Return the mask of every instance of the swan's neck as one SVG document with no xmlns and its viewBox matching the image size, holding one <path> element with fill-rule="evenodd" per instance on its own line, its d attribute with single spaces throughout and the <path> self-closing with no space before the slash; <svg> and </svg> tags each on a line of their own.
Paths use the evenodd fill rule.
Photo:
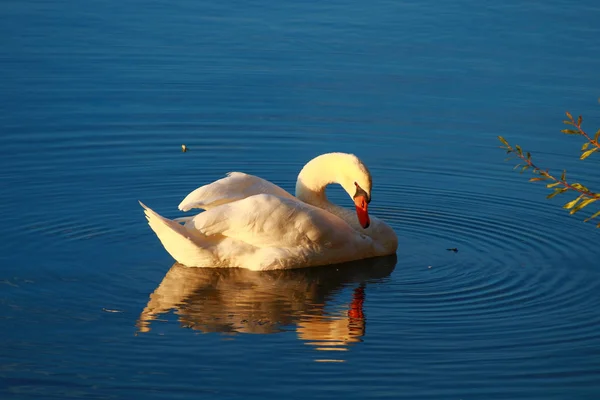
<svg viewBox="0 0 600 400">
<path fill-rule="evenodd" d="M 328 200 L 325 192 L 326 188 L 329 184 L 337 183 L 341 184 L 339 174 L 339 161 L 335 154 L 327 154 L 317 157 L 306 164 L 299 174 L 296 185 L 296 197 L 306 203 L 329 210 L 338 207 Z"/>
<path fill-rule="evenodd" d="M 327 185 L 337 182 L 335 178 L 329 169 L 325 168 L 321 168 L 315 163 L 309 163 L 301 170 L 296 183 L 296 197 L 303 202 L 320 207 L 327 204 L 331 204 L 327 198 L 325 191 Z"/>
</svg>

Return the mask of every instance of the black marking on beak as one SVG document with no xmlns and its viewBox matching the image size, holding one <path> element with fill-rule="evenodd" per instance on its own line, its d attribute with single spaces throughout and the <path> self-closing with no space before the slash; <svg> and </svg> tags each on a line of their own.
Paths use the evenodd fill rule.
<svg viewBox="0 0 600 400">
<path fill-rule="evenodd" d="M 356 190 L 355 194 L 353 197 L 354 199 L 359 196 L 363 196 L 366 200 L 368 205 L 371 201 L 371 199 L 370 195 L 355 182 Z"/>
</svg>

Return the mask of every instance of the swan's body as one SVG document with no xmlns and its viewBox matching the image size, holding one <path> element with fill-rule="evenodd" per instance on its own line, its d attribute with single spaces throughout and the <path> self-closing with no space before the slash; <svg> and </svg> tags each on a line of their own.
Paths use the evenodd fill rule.
<svg viewBox="0 0 600 400">
<path fill-rule="evenodd" d="M 324 265 L 392 254 L 397 250 L 397 238 L 392 228 L 377 218 L 369 218 L 366 205 L 370 200 L 371 176 L 360 160 L 352 155 L 340 153 L 329 153 L 311 160 L 303 169 L 298 177 L 295 197 L 280 187 L 259 177 L 237 172 L 230 173 L 227 177 L 201 187 L 190 193 L 179 205 L 180 210 L 187 211 L 193 208 L 200 208 L 206 210 L 195 216 L 182 218 L 174 221 L 164 218 L 143 204 L 148 222 L 168 252 L 182 265 L 200 267 L 238 267 L 256 270 L 286 269 Z M 325 196 L 325 186 L 336 181 L 352 196 L 353 191 L 359 219 L 352 211 L 330 203 Z"/>
</svg>

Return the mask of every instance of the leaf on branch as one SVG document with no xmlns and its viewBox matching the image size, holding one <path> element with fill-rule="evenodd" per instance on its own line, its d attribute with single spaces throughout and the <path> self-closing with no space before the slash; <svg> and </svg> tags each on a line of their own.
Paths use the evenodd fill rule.
<svg viewBox="0 0 600 400">
<path fill-rule="evenodd" d="M 515 147 L 520 156 L 524 155 L 523 154 L 521 147 L 519 145 L 515 145 Z"/>
<path fill-rule="evenodd" d="M 567 125 L 574 125 L 574 123 L 568 120 L 564 120 L 563 123 Z"/>
<path fill-rule="evenodd" d="M 571 184 L 571 186 L 576 189 L 582 191 L 589 192 L 589 190 L 588 188 L 584 186 L 579 183 L 575 183 Z"/>
<path fill-rule="evenodd" d="M 597 151 L 600 148 L 596 147 L 586 151 L 581 155 L 580 159 L 583 160 L 590 156 L 593 153 Z"/>
<path fill-rule="evenodd" d="M 527 160 L 531 160 L 531 156 L 530 152 L 527 152 Z"/>
<path fill-rule="evenodd" d="M 498 136 L 498 139 L 506 146 L 508 147 L 506 148 L 510 148 L 510 146 L 506 140 L 501 136 Z"/>
<path fill-rule="evenodd" d="M 588 218 L 583 221 L 586 222 L 587 222 L 599 216 L 600 216 L 600 211 L 597 212 Z"/>
<path fill-rule="evenodd" d="M 561 182 L 554 182 L 556 183 L 547 184 L 546 188 L 547 187 L 548 188 L 552 188 L 557 186 L 561 184 Z"/>
<path fill-rule="evenodd" d="M 563 172 L 561 176 L 561 180 L 564 181 L 566 180 L 566 170 L 563 170 Z"/>
<path fill-rule="evenodd" d="M 570 112 L 566 111 L 568 112 L 565 113 L 566 115 L 569 119 L 570 120 L 571 120 L 572 122 L 573 118 Z"/>
<path fill-rule="evenodd" d="M 562 207 L 566 209 L 570 209 L 572 208 L 581 200 L 582 196 L 580 196 L 575 199 L 567 203 Z"/>
<path fill-rule="evenodd" d="M 576 130 L 568 129 L 565 129 L 561 130 L 562 133 L 571 135 L 580 134 L 580 132 Z"/>
<path fill-rule="evenodd" d="M 530 167 L 529 165 L 525 165 L 520 172 L 521 173 L 525 172 L 526 170 L 530 168 Z"/>
<path fill-rule="evenodd" d="M 522 166 L 521 164 L 517 164 L 513 169 L 514 170 Z"/>
<path fill-rule="evenodd" d="M 563 193 L 569 189 L 566 188 L 558 188 L 554 190 L 554 192 L 546 196 L 547 199 L 550 199 L 554 197 L 559 194 Z"/>
<path fill-rule="evenodd" d="M 577 123 L 578 128 L 581 124 L 582 122 L 582 118 L 581 114 L 578 118 Z"/>
<path fill-rule="evenodd" d="M 594 140 L 597 142 L 598 142 L 598 140 L 600 137 L 600 129 L 596 132 Z"/>
<path fill-rule="evenodd" d="M 582 151 L 586 150 L 589 146 L 589 144 L 591 143 L 587 142 L 583 144 L 581 150 Z"/>
<path fill-rule="evenodd" d="M 570 214 L 573 214 L 577 212 L 585 207 L 591 203 L 596 201 L 597 200 L 599 199 L 595 198 L 588 198 L 580 203 L 570 211 Z"/>
<path fill-rule="evenodd" d="M 530 178 L 529 182 L 542 181 L 546 180 L 549 178 L 543 177 L 533 177 L 535 178 Z"/>
</svg>

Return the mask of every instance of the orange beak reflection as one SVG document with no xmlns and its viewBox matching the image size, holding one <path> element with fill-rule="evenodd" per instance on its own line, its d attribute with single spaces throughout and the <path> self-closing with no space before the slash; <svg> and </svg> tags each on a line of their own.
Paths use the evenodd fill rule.
<svg viewBox="0 0 600 400">
<path fill-rule="evenodd" d="M 368 212 L 368 204 L 365 196 L 359 195 L 354 197 L 355 206 L 358 219 L 361 226 L 365 229 L 369 227 L 370 223 Z"/>
</svg>

